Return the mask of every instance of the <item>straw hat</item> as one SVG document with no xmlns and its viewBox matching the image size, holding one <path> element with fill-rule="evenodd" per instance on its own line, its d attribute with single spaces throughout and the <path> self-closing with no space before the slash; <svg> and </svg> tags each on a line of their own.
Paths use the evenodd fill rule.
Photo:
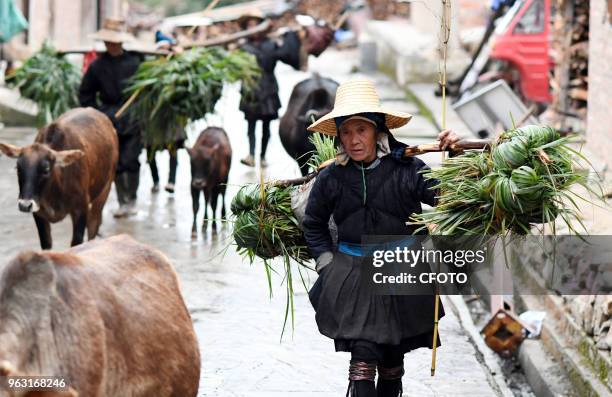
<svg viewBox="0 0 612 397">
<path fill-rule="evenodd" d="M 106 42 L 117 43 L 121 43 L 134 40 L 133 36 L 125 31 L 125 24 L 124 20 L 117 18 L 106 18 L 103 23 L 103 28 L 89 36 L 90 38 Z"/>
<path fill-rule="evenodd" d="M 387 128 L 392 129 L 398 128 L 409 122 L 413 115 L 407 113 L 381 108 L 379 96 L 372 81 L 364 78 L 357 78 L 345 82 L 337 88 L 336 96 L 333 110 L 316 121 L 308 127 L 308 131 L 314 131 L 329 135 L 337 135 L 337 130 L 334 118 L 369 112 L 385 114 L 385 121 Z"/>
<path fill-rule="evenodd" d="M 264 14 L 259 10 L 259 9 L 255 8 L 246 12 L 240 16 L 237 20 L 237 21 L 240 26 L 244 26 L 249 19 L 254 19 L 260 22 L 264 20 L 265 18 Z"/>
</svg>

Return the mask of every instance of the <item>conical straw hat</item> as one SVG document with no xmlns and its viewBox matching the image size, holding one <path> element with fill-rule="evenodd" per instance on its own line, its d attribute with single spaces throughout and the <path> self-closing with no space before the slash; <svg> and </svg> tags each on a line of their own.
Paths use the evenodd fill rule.
<svg viewBox="0 0 612 397">
<path fill-rule="evenodd" d="M 117 18 L 106 18 L 103 24 L 103 28 L 93 34 L 89 35 L 90 38 L 106 42 L 117 43 L 121 43 L 134 40 L 133 36 L 125 31 L 124 24 L 124 20 Z"/>
<path fill-rule="evenodd" d="M 240 16 L 237 20 L 238 24 L 242 26 L 246 24 L 247 20 L 252 19 L 253 19 L 257 20 L 261 22 L 265 19 L 265 15 L 259 9 L 255 8 L 249 10 Z"/>
<path fill-rule="evenodd" d="M 308 127 L 308 131 L 314 131 L 329 135 L 336 135 L 337 131 L 334 118 L 369 112 L 385 114 L 385 120 L 387 128 L 392 129 L 398 128 L 409 122 L 413 115 L 407 113 L 381 108 L 379 96 L 372 81 L 364 78 L 356 78 L 345 82 L 337 88 L 336 96 L 333 110 L 316 121 Z"/>
</svg>

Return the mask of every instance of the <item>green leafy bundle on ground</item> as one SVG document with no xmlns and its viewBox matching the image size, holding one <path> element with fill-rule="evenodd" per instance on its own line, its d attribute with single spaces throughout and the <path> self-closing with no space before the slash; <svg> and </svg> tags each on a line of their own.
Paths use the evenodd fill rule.
<svg viewBox="0 0 612 397">
<path fill-rule="evenodd" d="M 31 57 L 19 68 L 13 73 L 7 77 L 7 82 L 10 87 L 18 88 L 22 97 L 29 99 L 36 103 L 39 109 L 38 118 L 38 124 L 43 125 L 49 123 L 68 110 L 79 106 L 78 93 L 81 78 L 79 69 L 56 51 L 51 45 L 45 43 L 40 51 Z"/>
<path fill-rule="evenodd" d="M 559 216 L 573 232 L 572 220 L 580 221 L 577 211 L 578 207 L 569 188 L 574 184 L 580 184 L 588 189 L 586 176 L 575 171 L 575 160 L 583 158 L 581 154 L 570 147 L 570 137 L 562 137 L 551 127 L 530 125 L 504 132 L 488 151 L 468 151 L 462 155 L 445 160 L 441 167 L 425 171 L 425 178 L 439 181 L 436 187 L 440 189 L 438 205 L 432 210 L 415 216 L 415 223 L 423 225 L 431 224 L 435 225 L 434 233 L 439 235 L 468 234 L 495 235 L 511 233 L 522 235 L 529 234 L 532 226 L 552 222 Z"/>
<path fill-rule="evenodd" d="M 246 87 L 252 87 L 256 82 L 260 73 L 256 60 L 252 55 L 240 50 L 229 52 L 217 46 L 207 48 L 196 48 L 168 58 L 160 58 L 142 63 L 126 89 L 126 95 L 135 95 L 135 101 L 130 107 L 131 117 L 137 118 L 142 124 L 145 143 L 154 147 L 165 147 L 174 143 L 177 128 L 184 128 L 189 121 L 199 119 L 212 112 L 222 93 L 224 83 L 242 82 Z"/>
</svg>

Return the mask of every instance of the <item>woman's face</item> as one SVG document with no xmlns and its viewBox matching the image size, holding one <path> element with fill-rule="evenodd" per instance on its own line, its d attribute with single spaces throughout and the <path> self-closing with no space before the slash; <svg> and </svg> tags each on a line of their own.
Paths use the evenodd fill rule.
<svg viewBox="0 0 612 397">
<path fill-rule="evenodd" d="M 341 141 L 349 157 L 355 161 L 363 161 L 370 162 L 376 160 L 376 129 L 374 125 L 366 121 L 357 119 L 345 121 L 340 127 L 338 133 Z"/>
</svg>

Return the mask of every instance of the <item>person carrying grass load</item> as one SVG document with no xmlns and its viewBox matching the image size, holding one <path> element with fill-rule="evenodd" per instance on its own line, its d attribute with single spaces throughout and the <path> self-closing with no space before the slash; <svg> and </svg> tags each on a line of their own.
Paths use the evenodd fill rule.
<svg viewBox="0 0 612 397">
<path fill-rule="evenodd" d="M 106 51 L 93 61 L 84 75 L 79 90 L 79 101 L 82 107 L 93 107 L 107 115 L 112 122 L 117 132 L 119 140 L 119 159 L 115 179 L 115 185 L 119 204 L 119 208 L 114 214 L 115 218 L 136 214 L 136 202 L 140 171 L 140 163 L 138 159 L 143 147 L 141 140 L 141 130 L 138 122 L 134 121 L 127 115 L 117 118 L 115 114 L 127 98 L 123 92 L 128 80 L 137 70 L 144 58 L 139 54 L 123 50 L 123 43 L 134 40 L 133 36 L 125 31 L 125 25 L 123 20 L 116 18 L 107 18 L 102 29 L 89 37 L 104 42 Z"/>
<path fill-rule="evenodd" d="M 410 121 L 412 115 L 382 108 L 374 85 L 370 80 L 360 78 L 345 82 L 338 87 L 333 110 L 309 126 L 308 130 L 339 137 L 340 144 L 335 163 L 322 170 L 316 179 L 309 197 L 303 224 L 304 233 L 310 252 L 316 260 L 316 269 L 319 277 L 309 292 L 309 297 L 316 313 L 316 320 L 320 333 L 334 340 L 336 351 L 351 352 L 348 395 L 355 397 L 395 397 L 401 395 L 404 353 L 423 347 L 432 348 L 433 339 L 435 295 L 404 295 L 378 296 L 362 287 L 361 257 L 367 256 L 367 248 L 361 245 L 362 235 L 391 235 L 406 236 L 414 233 L 417 227 L 405 224 L 411 215 L 422 211 L 421 202 L 433 206 L 436 202 L 435 181 L 425 179 L 420 172 L 428 168 L 423 161 L 414 157 L 403 157 L 405 145 L 395 139 L 389 130 L 401 127 Z M 449 129 L 438 134 L 441 147 L 446 148 L 458 141 L 459 137 Z M 331 215 L 337 225 L 338 241 L 335 247 L 328 226 Z M 373 382 L 378 371 L 378 383 Z M 441 307 L 439 318 L 445 314 Z"/>
</svg>

